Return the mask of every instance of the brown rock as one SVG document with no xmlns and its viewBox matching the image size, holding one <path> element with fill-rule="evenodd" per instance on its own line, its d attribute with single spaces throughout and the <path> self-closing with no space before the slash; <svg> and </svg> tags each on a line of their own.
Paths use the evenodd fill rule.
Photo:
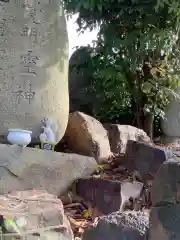
<svg viewBox="0 0 180 240">
<path fill-rule="evenodd" d="M 69 147 L 75 152 L 83 155 L 90 156 L 94 157 L 97 161 L 98 163 L 107 162 L 108 158 L 109 158 L 111 153 L 110 148 L 107 132 L 99 121 L 92 117 L 85 114 L 81 112 L 74 112 L 69 115 L 69 120 L 67 128 L 65 135 L 65 137 L 67 140 Z"/>
<path fill-rule="evenodd" d="M 129 199 L 135 200 L 140 198 L 143 190 L 143 184 L 139 182 L 133 181 L 135 182 L 123 181 L 124 182 L 101 179 L 87 178 L 88 179 L 82 178 L 84 179 L 79 179 L 76 184 L 76 194 L 92 204 L 97 207 L 102 214 L 109 214 L 118 210 L 123 211 L 130 205 L 130 203 Z"/>
<path fill-rule="evenodd" d="M 139 142 L 143 142 L 148 144 L 152 144 L 151 140 L 150 139 L 144 131 L 135 127 L 128 125 L 109 124 L 104 124 L 104 126 L 108 132 L 109 142 L 110 142 L 111 150 L 112 152 L 117 154 L 126 152 L 126 147 L 128 140 L 133 140 Z"/>
<path fill-rule="evenodd" d="M 53 194 L 59 196 L 63 194 L 71 185 L 75 180 L 91 175 L 95 171 L 97 164 L 94 158 L 72 154 L 60 153 L 48 151 L 44 151 L 39 149 L 27 148 L 19 147 L 14 145 L 12 146 L 4 145 L 0 144 L 0 153 L 1 151 L 0 160 L 0 193 L 2 194 L 7 193 L 12 190 L 24 190 L 36 188 L 37 189 L 44 189 Z"/>
<path fill-rule="evenodd" d="M 86 201 L 97 207 L 99 211 L 103 213 L 104 214 L 108 214 L 116 211 L 120 209 L 121 199 L 121 184 L 119 181 L 115 181 L 100 179 L 86 178 L 82 178 L 84 179 L 79 179 L 76 184 L 76 194 L 81 197 Z"/>
<path fill-rule="evenodd" d="M 11 236 L 8 236 L 4 233 L 2 237 L 4 239 L 27 239 L 36 240 L 39 236 L 39 239 L 51 239 L 72 240 L 74 239 L 70 224 L 65 215 L 62 203 L 60 199 L 53 195 L 49 194 L 45 191 L 33 190 L 26 191 L 15 191 L 7 195 L 0 195 L 0 200 L 1 214 L 4 218 L 13 219 L 19 231 L 19 234 L 11 234 Z"/>
</svg>

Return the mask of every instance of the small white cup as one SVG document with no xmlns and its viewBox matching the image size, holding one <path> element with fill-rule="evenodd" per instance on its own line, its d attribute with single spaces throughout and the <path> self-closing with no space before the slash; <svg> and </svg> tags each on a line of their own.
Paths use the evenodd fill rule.
<svg viewBox="0 0 180 240">
<path fill-rule="evenodd" d="M 14 145 L 18 145 L 24 147 L 26 147 L 31 141 L 31 136 L 32 132 L 27 130 L 17 129 L 8 129 L 8 134 L 7 139 L 10 143 Z"/>
</svg>

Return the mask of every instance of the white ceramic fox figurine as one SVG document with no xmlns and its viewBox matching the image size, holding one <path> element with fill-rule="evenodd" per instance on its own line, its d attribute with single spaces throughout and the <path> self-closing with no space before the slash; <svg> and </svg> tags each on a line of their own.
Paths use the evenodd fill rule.
<svg viewBox="0 0 180 240">
<path fill-rule="evenodd" d="M 58 129 L 56 128 L 58 128 L 57 125 L 53 119 L 46 119 L 45 121 L 44 119 L 45 126 L 42 126 L 42 127 L 44 131 L 44 132 L 40 134 L 40 140 L 43 142 L 56 142 L 56 134 Z"/>
</svg>

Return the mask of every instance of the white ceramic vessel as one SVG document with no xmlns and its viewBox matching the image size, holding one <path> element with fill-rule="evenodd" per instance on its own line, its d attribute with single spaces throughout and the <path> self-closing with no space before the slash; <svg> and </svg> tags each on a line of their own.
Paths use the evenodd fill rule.
<svg viewBox="0 0 180 240">
<path fill-rule="evenodd" d="M 7 139 L 11 144 L 16 145 L 17 145 L 25 147 L 31 142 L 31 136 L 32 132 L 27 130 L 17 129 L 8 129 L 8 134 Z"/>
</svg>

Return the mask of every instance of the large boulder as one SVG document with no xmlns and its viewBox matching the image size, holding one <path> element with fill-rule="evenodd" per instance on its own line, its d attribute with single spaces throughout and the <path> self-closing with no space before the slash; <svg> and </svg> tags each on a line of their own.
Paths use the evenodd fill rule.
<svg viewBox="0 0 180 240">
<path fill-rule="evenodd" d="M 180 174 L 179 175 L 180 169 L 180 163 L 179 159 L 174 157 L 168 160 L 162 164 L 155 177 L 153 183 L 151 190 L 151 195 L 152 203 L 153 207 L 151 208 L 150 219 L 150 223 L 149 240 L 176 240 L 180 239 L 180 230 L 179 226 L 180 216 Z"/>
<path fill-rule="evenodd" d="M 109 140 L 112 152 L 117 154 L 126 152 L 126 148 L 128 140 L 131 140 L 139 142 L 143 142 L 148 144 L 152 144 L 151 140 L 150 139 L 146 133 L 142 130 L 132 126 L 128 125 L 109 124 L 104 124 L 104 126 L 108 132 Z"/>
<path fill-rule="evenodd" d="M 91 48 L 86 46 L 83 46 L 79 48 L 74 52 L 69 60 L 69 86 L 70 108 L 70 112 L 79 111 L 81 111 L 87 114 L 91 114 L 92 112 L 92 97 L 93 97 L 90 90 L 89 93 L 87 90 L 90 86 L 92 79 L 93 68 L 91 54 L 92 50 Z"/>
<path fill-rule="evenodd" d="M 130 204 L 129 198 L 130 199 L 134 199 L 132 200 L 140 199 L 141 196 L 143 191 L 143 184 L 139 182 L 135 181 L 132 182 L 128 181 L 115 181 L 102 179 L 86 178 L 87 179 L 82 178 L 84 179 L 79 179 L 76 183 L 76 194 L 81 197 L 86 201 L 87 201 L 97 208 L 100 213 L 105 214 L 109 214 L 116 211 L 120 210 L 122 211 L 126 209 Z"/>
<path fill-rule="evenodd" d="M 126 152 L 125 157 L 125 164 L 129 171 L 131 172 L 136 171 L 141 177 L 142 178 L 149 179 L 153 179 L 158 170 L 163 163 L 168 159 L 174 155 L 171 151 L 158 147 L 148 145 L 144 143 L 129 140 L 127 144 Z"/>
<path fill-rule="evenodd" d="M 41 122 L 44 118 L 51 118 L 56 126 L 56 140 L 59 141 L 64 134 L 68 121 L 69 107 L 68 84 L 68 38 L 65 18 L 61 1 L 57 0 L 49 1 L 42 0 L 36 1 L 18 1 L 11 0 L 7 1 L 0 1 L 0 36 L 0 63 L 1 67 L 0 72 L 0 114 L 1 118 L 0 123 L 0 135 L 7 135 L 7 128 L 18 128 L 32 130 L 34 138 L 40 135 L 41 130 L 40 126 Z"/>
<path fill-rule="evenodd" d="M 148 214 L 144 214 L 144 215 L 140 213 L 138 214 L 134 212 L 130 213 L 124 213 L 116 212 L 109 215 L 101 217 L 100 218 L 96 226 L 90 230 L 86 230 L 84 234 L 82 239 L 85 240 L 97 240 L 101 239 L 106 240 L 118 240 L 122 239 L 133 240 L 145 240 L 147 239 L 149 223 L 149 218 Z"/>
<path fill-rule="evenodd" d="M 15 232 L 11 231 L 12 225 L 5 224 L 5 228 L 6 232 L 2 234 L 2 238 L 6 240 L 19 239 L 36 240 L 37 238 L 41 240 L 45 239 L 49 240 L 53 239 L 70 240 L 74 239 L 70 224 L 66 217 L 64 213 L 63 205 L 60 199 L 53 195 L 49 194 L 45 191 L 30 190 L 28 191 L 17 192 L 15 191 L 7 195 L 0 195 L 0 201 L 1 215 L 5 219 L 14 219 L 14 225 L 16 224 Z"/>
<path fill-rule="evenodd" d="M 165 205 L 159 206 L 151 208 L 150 219 L 149 232 L 149 236 L 148 240 L 179 240 L 180 238 L 180 229 L 179 225 L 180 219 L 180 205 L 178 204 L 169 204 Z"/>
<path fill-rule="evenodd" d="M 176 204 L 180 202 L 180 173 L 179 175 L 180 169 L 180 162 L 178 158 L 172 158 L 167 161 L 161 166 L 154 179 L 151 191 L 151 195 L 152 201 L 153 206 L 164 204 Z"/>
<path fill-rule="evenodd" d="M 74 112 L 69 115 L 69 120 L 67 128 L 65 135 L 66 140 L 67 138 L 67 143 L 70 149 L 79 154 L 90 156 L 94 157 L 97 161 L 98 163 L 107 162 L 110 156 L 111 152 L 107 132 L 99 121 L 92 117 L 81 112 Z"/>
<path fill-rule="evenodd" d="M 179 109 L 180 100 L 172 98 L 172 99 L 169 105 L 166 107 L 165 112 L 165 117 L 162 119 L 161 124 L 162 129 L 164 134 L 169 137 L 173 137 L 180 138 L 180 107 Z M 177 87 L 176 89 L 178 96 L 180 93 L 180 87 Z"/>
<path fill-rule="evenodd" d="M 113 212 L 117 211 L 120 209 L 121 201 L 121 183 L 118 181 L 114 181 L 101 179 L 85 178 L 81 178 L 83 179 L 79 179 L 76 183 L 76 194 L 81 197 L 85 201 L 91 203 L 91 205 L 97 208 L 100 213 L 105 214 L 109 214 Z"/>
<path fill-rule="evenodd" d="M 71 185 L 75 180 L 91 175 L 95 171 L 96 167 L 96 162 L 94 158 L 73 154 L 69 154 L 40 150 L 41 149 L 25 148 L 16 146 L 0 145 L 0 194 L 7 193 L 12 190 L 24 190 L 36 188 L 39 189 L 46 189 L 48 192 L 58 196 L 64 193 Z"/>
</svg>

